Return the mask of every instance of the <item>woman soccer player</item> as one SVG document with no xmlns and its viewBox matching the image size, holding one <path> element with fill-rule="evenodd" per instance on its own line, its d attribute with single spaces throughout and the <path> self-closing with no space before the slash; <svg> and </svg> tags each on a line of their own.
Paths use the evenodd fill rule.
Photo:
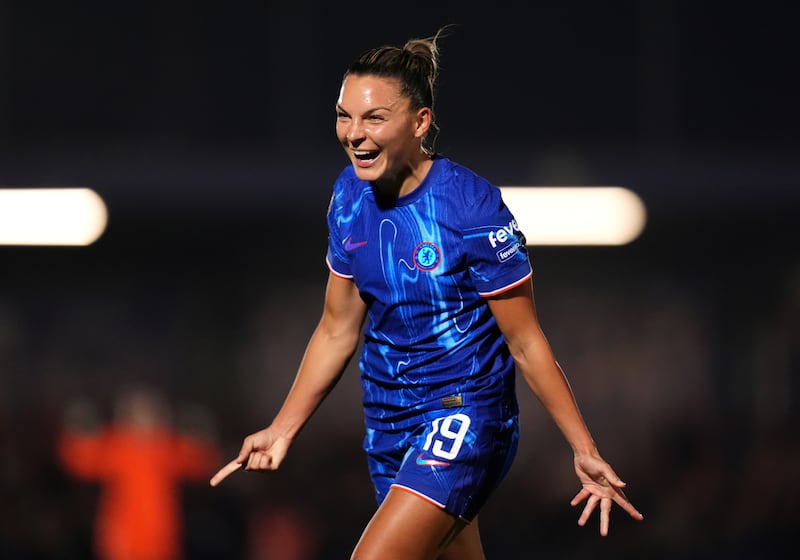
<svg viewBox="0 0 800 560">
<path fill-rule="evenodd" d="M 366 432 L 364 446 L 379 506 L 352 553 L 353 559 L 483 559 L 477 517 L 482 506 L 509 470 L 518 444 L 518 407 L 515 392 L 515 365 L 574 450 L 574 468 L 582 488 L 570 503 L 587 502 L 578 522 L 581 526 L 600 505 L 600 533 L 606 535 L 614 501 L 636 520 L 643 518 L 622 492 L 625 484 L 601 457 L 579 411 L 569 385 L 538 323 L 532 291 L 532 270 L 522 233 L 496 187 L 466 168 L 433 152 L 429 135 L 436 128 L 433 109 L 440 32 L 430 39 L 412 39 L 402 47 L 384 46 L 362 53 L 345 72 L 336 107 L 336 133 L 350 161 L 335 183 L 328 213 L 329 240 L 326 260 L 330 271 L 322 316 L 309 341 L 293 385 L 271 425 L 244 438 L 239 455 L 210 480 L 215 486 L 235 470 L 268 471 L 278 469 L 295 437 L 339 379 L 357 347 L 365 321 L 363 352 L 360 359 Z"/>
</svg>

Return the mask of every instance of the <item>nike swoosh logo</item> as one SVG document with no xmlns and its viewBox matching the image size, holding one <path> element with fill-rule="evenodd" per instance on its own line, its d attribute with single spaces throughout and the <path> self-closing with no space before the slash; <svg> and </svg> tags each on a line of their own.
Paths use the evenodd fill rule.
<svg viewBox="0 0 800 560">
<path fill-rule="evenodd" d="M 416 459 L 416 464 L 422 466 L 449 466 L 450 463 L 442 461 L 435 459 L 431 459 L 425 458 L 423 453 L 420 453 Z"/>
<path fill-rule="evenodd" d="M 351 237 L 348 237 L 345 242 L 344 247 L 345 251 L 351 251 L 357 249 L 366 245 L 368 241 L 353 242 Z"/>
</svg>

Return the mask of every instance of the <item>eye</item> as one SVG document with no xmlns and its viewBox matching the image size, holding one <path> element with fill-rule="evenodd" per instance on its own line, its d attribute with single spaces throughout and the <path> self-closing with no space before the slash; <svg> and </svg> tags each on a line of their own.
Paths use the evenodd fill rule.
<svg viewBox="0 0 800 560">
<path fill-rule="evenodd" d="M 336 113 L 336 118 L 340 120 L 349 118 L 349 116 L 346 112 L 339 110 L 337 110 Z"/>
</svg>

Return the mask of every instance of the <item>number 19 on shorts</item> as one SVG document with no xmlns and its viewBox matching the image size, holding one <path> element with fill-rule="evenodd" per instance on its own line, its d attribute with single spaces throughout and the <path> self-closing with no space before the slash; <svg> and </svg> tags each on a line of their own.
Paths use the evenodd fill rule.
<svg viewBox="0 0 800 560">
<path fill-rule="evenodd" d="M 462 413 L 458 413 L 449 416 L 437 418 L 432 422 L 432 429 L 426 439 L 423 449 L 425 451 L 429 451 L 435 456 L 448 460 L 454 459 L 458 454 L 464 441 L 465 436 L 468 432 L 471 421 L 468 415 Z"/>
</svg>

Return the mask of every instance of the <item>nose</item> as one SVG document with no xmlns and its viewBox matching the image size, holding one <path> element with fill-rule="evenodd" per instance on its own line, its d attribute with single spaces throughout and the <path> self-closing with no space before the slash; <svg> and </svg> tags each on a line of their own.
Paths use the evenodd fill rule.
<svg viewBox="0 0 800 560">
<path fill-rule="evenodd" d="M 350 143 L 356 143 L 364 139 L 363 124 L 361 119 L 357 118 L 353 118 L 350 122 L 345 135 L 347 139 Z"/>
</svg>

